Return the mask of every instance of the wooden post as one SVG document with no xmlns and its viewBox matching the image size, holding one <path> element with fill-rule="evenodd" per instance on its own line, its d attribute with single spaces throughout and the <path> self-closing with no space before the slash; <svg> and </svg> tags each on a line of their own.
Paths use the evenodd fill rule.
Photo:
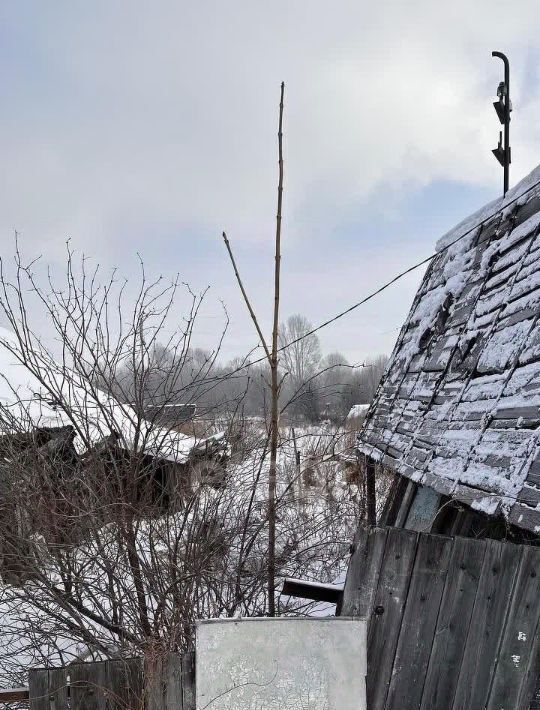
<svg viewBox="0 0 540 710">
<path fill-rule="evenodd" d="M 295 484 L 292 488 L 297 490 L 297 501 L 302 505 L 302 492 L 301 469 L 301 454 L 297 447 L 296 434 L 293 426 L 291 429 L 292 434 L 294 451 L 295 457 L 295 473 L 296 479 Z"/>
<path fill-rule="evenodd" d="M 366 498 L 367 522 L 370 527 L 374 527 L 376 524 L 376 499 L 375 476 L 375 463 L 369 456 L 366 460 Z"/>
<path fill-rule="evenodd" d="M 380 527 L 387 526 L 395 526 L 396 521 L 409 483 L 409 479 L 394 473 L 394 477 L 389 489 L 383 510 L 380 516 L 379 523 Z"/>
<path fill-rule="evenodd" d="M 281 245 L 281 232 L 283 185 L 283 120 L 284 98 L 284 84 L 282 81 L 281 88 L 279 111 L 278 146 L 279 156 L 278 160 L 279 172 L 275 243 L 274 287 L 274 299 L 272 341 L 271 351 L 267 345 L 263 334 L 240 277 L 228 239 L 224 231 L 223 237 L 243 296 L 263 346 L 271 371 L 271 413 L 270 436 L 270 456 L 268 486 L 268 561 L 267 572 L 268 616 L 275 617 L 275 574 L 276 568 L 275 553 L 276 495 L 277 465 L 277 454 L 279 434 L 279 394 L 281 384 L 278 377 L 279 357 L 278 337 L 279 323 Z"/>
</svg>

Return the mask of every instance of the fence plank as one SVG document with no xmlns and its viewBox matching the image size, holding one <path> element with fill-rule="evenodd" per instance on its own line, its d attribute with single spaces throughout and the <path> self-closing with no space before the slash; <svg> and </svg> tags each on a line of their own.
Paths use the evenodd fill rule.
<svg viewBox="0 0 540 710">
<path fill-rule="evenodd" d="M 351 559 L 344 588 L 341 612 L 342 616 L 367 616 L 371 613 L 385 546 L 388 533 L 388 529 L 373 528 L 368 533 L 364 531 L 359 535 L 354 553 Z"/>
<path fill-rule="evenodd" d="M 180 654 L 175 653 L 171 653 L 165 661 L 163 671 L 166 684 L 165 706 L 165 710 L 184 710 L 182 687 L 182 658 Z"/>
<path fill-rule="evenodd" d="M 36 669 L 29 672 L 29 695 L 30 699 L 29 706 L 30 710 L 49 710 L 48 674 L 48 669 Z"/>
<path fill-rule="evenodd" d="M 196 677 L 195 652 L 186 652 L 182 657 L 182 710 L 195 710 L 196 706 L 196 698 L 195 685 Z"/>
<path fill-rule="evenodd" d="M 502 624 L 507 612 L 514 580 L 520 560 L 521 549 L 515 545 L 486 540 L 486 550 L 460 671 L 457 690 L 452 708 L 456 710 L 467 710 L 484 707 L 487 699 L 493 670 L 502 633 Z"/>
<path fill-rule="evenodd" d="M 417 533 L 401 530 L 389 529 L 377 589 L 374 596 L 372 608 L 373 612 L 369 614 L 367 695 L 369 710 L 383 710 L 385 703 L 391 676 L 394 656 L 410 581 L 410 576 L 414 561 L 418 536 Z"/>
<path fill-rule="evenodd" d="M 537 679 L 536 684 L 536 691 L 534 695 L 534 697 L 530 705 L 530 706 L 529 710 L 540 710 L 540 675 Z"/>
<path fill-rule="evenodd" d="M 68 683 L 67 676 L 68 669 L 64 667 L 62 668 L 49 669 L 49 698 L 54 701 L 54 705 L 51 704 L 50 710 L 68 710 Z"/>
<path fill-rule="evenodd" d="M 144 680 L 142 663 L 142 659 L 138 658 L 107 661 L 107 687 L 109 691 L 109 695 L 108 708 L 113 708 L 116 710 L 142 710 L 144 703 Z"/>
<path fill-rule="evenodd" d="M 417 552 L 395 657 L 393 670 L 386 705 L 387 709 L 415 710 L 419 707 L 434 637 L 439 610 L 445 585 L 448 563 L 453 545 L 453 539 L 429 534 L 420 534 Z"/>
<path fill-rule="evenodd" d="M 71 700 L 74 710 L 106 710 L 107 706 L 106 699 L 106 690 L 107 682 L 104 662 L 97 662 L 93 663 L 87 663 L 73 664 L 69 668 Z"/>
<path fill-rule="evenodd" d="M 159 657 L 151 661 L 146 659 L 144 671 L 145 695 L 145 710 L 165 710 L 165 668 L 167 660 Z"/>
<path fill-rule="evenodd" d="M 532 663 L 536 660 L 535 646 L 538 617 L 538 601 L 540 597 L 540 549 L 526 546 L 523 550 L 521 561 L 503 636 L 499 652 L 487 710 L 498 710 L 502 708 L 527 708 L 532 700 L 534 693 L 534 687 L 531 688 L 527 698 L 523 698 L 523 705 L 518 705 L 522 687 Z M 535 677 L 538 671 L 536 666 L 533 670 Z"/>
<path fill-rule="evenodd" d="M 474 604 L 486 546 L 485 541 L 463 538 L 455 538 L 439 614 L 421 705 L 422 710 L 442 710 L 451 709 L 456 690 L 460 667 Z"/>
<path fill-rule="evenodd" d="M 530 665 L 530 669 L 524 681 L 522 688 L 518 705 L 529 710 L 540 710 L 540 619 L 535 636 L 535 646 L 532 655 L 532 661 Z M 526 704 L 529 698 L 529 705 Z"/>
</svg>

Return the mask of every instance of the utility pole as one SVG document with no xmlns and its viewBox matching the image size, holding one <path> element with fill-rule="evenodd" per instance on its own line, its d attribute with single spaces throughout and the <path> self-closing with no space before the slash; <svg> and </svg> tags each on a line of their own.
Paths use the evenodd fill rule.
<svg viewBox="0 0 540 710">
<path fill-rule="evenodd" d="M 504 174 L 503 180 L 504 184 L 503 194 L 505 195 L 508 190 L 509 184 L 509 167 L 511 162 L 510 133 L 510 114 L 512 110 L 512 106 L 510 98 L 510 70 L 509 61 L 505 54 L 497 51 L 492 51 L 492 57 L 500 58 L 504 64 L 504 81 L 500 82 L 497 91 L 498 100 L 493 103 L 496 112 L 500 122 L 504 127 L 504 147 L 503 144 L 503 132 L 501 131 L 499 135 L 499 142 L 497 148 L 492 151 L 495 156 L 503 168 Z"/>
</svg>

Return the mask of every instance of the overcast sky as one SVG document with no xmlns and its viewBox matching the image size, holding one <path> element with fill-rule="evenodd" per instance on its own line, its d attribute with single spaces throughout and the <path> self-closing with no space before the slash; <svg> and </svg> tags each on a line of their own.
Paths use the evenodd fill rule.
<svg viewBox="0 0 540 710">
<path fill-rule="evenodd" d="M 180 275 L 195 289 L 212 288 L 198 334 L 198 345 L 211 346 L 222 320 L 220 298 L 226 302 L 232 322 L 224 348 L 227 355 L 242 354 L 257 341 L 244 310 L 220 235 L 226 229 L 252 299 L 267 331 L 270 323 L 277 170 L 277 109 L 280 81 L 286 81 L 282 316 L 301 311 L 315 324 L 363 297 L 389 277 L 431 253 L 438 237 L 476 208 L 500 194 L 502 172 L 490 151 L 497 143 L 499 125 L 492 106 L 503 63 L 490 57 L 494 48 L 508 53 L 513 69 L 512 185 L 540 162 L 540 13 L 537 0 L 455 0 L 446 4 L 417 0 L 384 2 L 299 0 L 195 2 L 98 0 L 21 0 L 0 3 L 0 147 L 3 168 L 0 179 L 0 223 L 3 257 L 12 254 L 14 229 L 19 230 L 26 255 L 44 254 L 45 263 L 59 264 L 67 241 L 107 269 L 117 265 L 127 277 L 136 272 L 138 251 L 151 274 Z M 324 350 L 341 350 L 354 362 L 371 353 L 390 351 L 422 274 L 415 272 L 376 300 L 320 333 Z"/>
</svg>

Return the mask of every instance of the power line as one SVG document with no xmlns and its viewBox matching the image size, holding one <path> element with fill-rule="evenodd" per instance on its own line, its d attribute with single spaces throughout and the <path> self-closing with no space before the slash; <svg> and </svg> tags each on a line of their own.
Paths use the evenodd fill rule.
<svg viewBox="0 0 540 710">
<path fill-rule="evenodd" d="M 278 348 L 278 353 L 300 342 L 347 315 L 361 306 L 373 299 L 405 276 L 431 261 L 448 250 L 457 243 L 490 220 L 498 214 L 502 206 L 501 204 L 495 211 L 475 224 L 458 237 L 434 253 L 401 272 L 372 292 L 361 300 L 315 327 L 306 333 Z M 228 373 L 227 376 L 230 376 L 248 369 L 248 368 L 261 363 L 267 361 L 266 355 L 254 360 L 246 363 Z M 505 208 L 507 208 L 540 185 L 540 179 L 518 195 L 510 200 L 505 204 Z"/>
<path fill-rule="evenodd" d="M 481 220 L 454 240 L 446 245 L 438 251 L 427 257 L 398 274 L 361 300 L 320 324 L 304 334 L 279 348 L 277 352 L 281 352 L 286 349 L 321 330 L 331 324 L 342 318 L 377 296 L 405 276 L 431 261 L 438 256 L 443 253 L 497 215 L 501 208 L 501 205 L 496 211 Z M 506 208 L 540 185 L 540 179 L 524 191 L 505 204 Z M 236 370 L 232 373 L 242 370 L 265 361 L 267 357 L 262 357 L 254 361 L 248 363 L 243 367 Z"/>
</svg>

